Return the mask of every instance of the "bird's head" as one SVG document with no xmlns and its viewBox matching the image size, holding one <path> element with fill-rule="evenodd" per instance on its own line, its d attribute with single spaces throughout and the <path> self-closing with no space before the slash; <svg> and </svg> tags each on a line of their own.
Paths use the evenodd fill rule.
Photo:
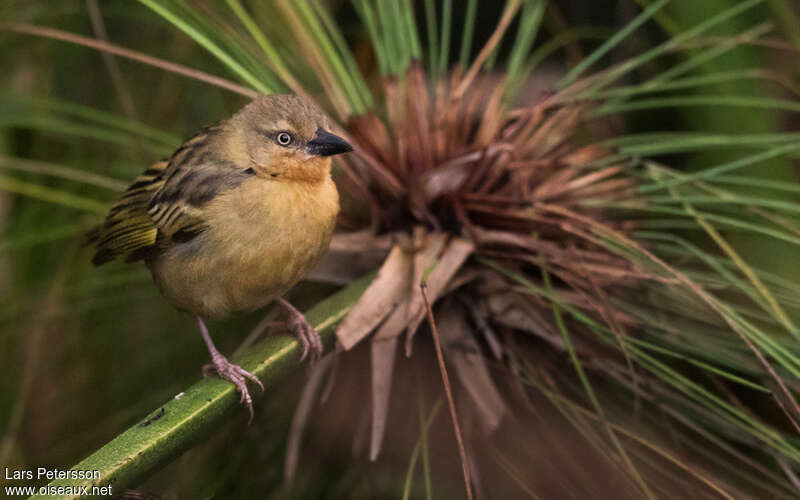
<svg viewBox="0 0 800 500">
<path fill-rule="evenodd" d="M 331 156 L 353 150 L 351 146 L 342 138 L 330 132 L 329 122 L 322 110 L 310 101 L 295 95 L 268 95 L 259 97 L 241 110 L 232 120 L 240 123 L 238 143 L 247 151 L 245 160 L 257 175 L 270 178 L 312 182 L 323 180 L 330 172 Z"/>
</svg>

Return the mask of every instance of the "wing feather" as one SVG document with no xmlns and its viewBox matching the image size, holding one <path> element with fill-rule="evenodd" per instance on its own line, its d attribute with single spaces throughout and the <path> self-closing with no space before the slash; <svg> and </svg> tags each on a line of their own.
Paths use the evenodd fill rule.
<svg viewBox="0 0 800 500">
<path fill-rule="evenodd" d="M 153 195 L 164 183 L 163 175 L 168 163 L 162 160 L 151 167 L 138 177 L 134 181 L 117 201 L 111 207 L 108 215 L 102 225 L 91 231 L 87 236 L 90 242 L 94 243 L 97 249 L 93 259 L 94 265 L 101 265 L 119 256 L 137 254 L 146 256 L 146 249 L 152 248 L 156 243 L 158 230 L 152 219 L 147 212 L 147 208 Z"/>
<path fill-rule="evenodd" d="M 119 256 L 126 256 L 126 260 L 133 261 L 145 258 L 174 244 L 187 242 L 205 230 L 202 207 L 222 191 L 236 187 L 248 177 L 252 171 L 229 162 L 215 154 L 210 146 L 220 129 L 217 124 L 201 130 L 188 140 L 166 161 L 159 162 L 147 170 L 132 183 L 121 197 L 111 208 L 103 225 L 87 234 L 88 238 L 98 246 L 93 262 L 99 265 Z"/>
</svg>

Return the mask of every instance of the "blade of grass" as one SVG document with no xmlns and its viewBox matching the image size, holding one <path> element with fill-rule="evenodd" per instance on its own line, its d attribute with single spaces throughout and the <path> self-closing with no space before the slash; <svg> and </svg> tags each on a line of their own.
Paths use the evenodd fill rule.
<svg viewBox="0 0 800 500">
<path fill-rule="evenodd" d="M 746 43 L 750 42 L 759 38 L 771 30 L 771 25 L 768 23 L 762 23 L 751 28 L 742 33 L 737 36 L 729 37 L 718 43 L 713 44 L 710 48 L 695 55 L 682 62 L 672 66 L 668 69 L 655 76 L 643 84 L 646 87 L 652 88 L 657 87 L 661 84 L 701 66 L 730 51 Z"/>
<path fill-rule="evenodd" d="M 745 80 L 754 80 L 774 83 L 779 86 L 790 91 L 796 95 L 800 95 L 800 88 L 789 79 L 777 73 L 760 69 L 745 69 L 736 71 L 718 72 L 697 76 L 692 76 L 658 83 L 658 85 L 648 85 L 649 81 L 643 84 L 628 86 L 619 86 L 603 91 L 591 92 L 556 100 L 561 103 L 574 102 L 580 102 L 586 100 L 596 100 L 600 101 L 611 98 L 630 97 L 645 94 L 696 88 L 707 90 L 711 87 L 717 85 Z"/>
<path fill-rule="evenodd" d="M 591 66 L 616 47 L 621 42 L 648 20 L 655 15 L 665 6 L 671 1 L 669 0 L 660 0 L 648 6 L 642 13 L 641 13 L 594 51 L 566 74 L 557 84 L 557 88 L 562 89 L 575 82 L 580 76 L 584 72 Z"/>
<path fill-rule="evenodd" d="M 439 48 L 438 25 L 435 5 L 433 0 L 425 0 L 425 6 L 428 49 L 429 73 L 433 78 L 437 78 L 441 76 L 438 72 L 439 62 L 438 63 Z"/>
<path fill-rule="evenodd" d="M 0 91 L 0 100 L 7 114 L 19 112 L 29 115 L 40 113 L 58 113 L 71 119 L 76 118 L 117 130 L 127 132 L 167 148 L 171 148 L 180 143 L 180 138 L 137 121 L 123 117 L 117 114 L 104 112 L 94 108 L 65 101 L 58 99 L 16 94 L 10 92 Z"/>
<path fill-rule="evenodd" d="M 775 13 L 774 18 L 778 20 L 782 25 L 787 36 L 796 48 L 800 48 L 800 15 L 792 7 L 788 0 L 770 0 L 770 5 Z"/>
<path fill-rule="evenodd" d="M 643 494 L 651 499 L 656 498 L 648 486 L 613 431 L 602 407 L 577 355 L 570 335 L 563 320 L 560 308 L 557 302 L 553 301 L 551 305 L 556 325 L 561 334 L 572 364 L 599 418 L 603 423 L 609 437 L 630 475 L 641 489 Z M 546 289 L 552 294 L 553 292 L 550 276 L 545 267 L 541 266 L 542 277 Z"/>
<path fill-rule="evenodd" d="M 139 2 L 145 5 L 186 34 L 207 50 L 218 59 L 236 75 L 259 92 L 263 94 L 271 94 L 272 90 L 247 70 L 229 54 L 224 51 L 204 34 L 189 24 L 166 7 L 163 3 L 159 3 L 154 0 L 139 0 Z"/>
<path fill-rule="evenodd" d="M 441 75 L 445 73 L 449 64 L 451 35 L 452 17 L 452 0 L 444 0 L 442 11 L 441 38 L 439 45 L 440 52 L 439 50 L 437 74 Z"/>
<path fill-rule="evenodd" d="M 555 213 L 591 227 L 594 234 L 605 236 L 619 245 L 623 245 L 636 252 L 644 258 L 673 276 L 705 303 L 728 325 L 747 346 L 785 396 L 795 414 L 800 414 L 800 406 L 784 380 L 780 376 L 761 350 L 763 349 L 796 377 L 799 377 L 800 358 L 785 353 L 780 346 L 776 346 L 772 338 L 737 314 L 734 309 L 691 280 L 687 275 L 654 254 L 615 229 L 562 207 L 543 204 L 539 208 L 548 212 Z M 798 425 L 790 412 L 776 396 L 776 400 L 789 420 L 796 426 Z M 578 231 L 566 229 L 577 236 L 587 237 Z"/>
<path fill-rule="evenodd" d="M 296 93 L 302 93 L 303 87 L 294 77 L 275 48 L 270 42 L 247 11 L 241 4 L 239 0 L 226 0 L 229 7 L 239 19 L 262 50 L 276 75 L 291 89 Z"/>
<path fill-rule="evenodd" d="M 0 168 L 10 169 L 40 174 L 48 175 L 108 189 L 113 191 L 120 192 L 125 189 L 127 183 L 110 178 L 106 176 L 83 171 L 79 169 L 33 160 L 4 156 L 0 155 Z"/>
<path fill-rule="evenodd" d="M 401 64 L 398 69 L 398 75 L 404 74 L 412 57 L 411 54 L 411 41 L 408 36 L 406 28 L 406 17 L 402 11 L 401 7 L 407 4 L 399 0 L 391 1 L 393 0 L 383 1 L 391 6 L 391 12 L 385 9 L 388 15 L 387 20 L 391 22 L 387 25 L 389 33 L 393 35 L 400 50 L 401 58 L 397 61 Z"/>
<path fill-rule="evenodd" d="M 260 59 L 255 56 L 257 49 L 250 43 L 250 39 L 232 25 L 213 8 L 213 4 L 206 4 L 184 0 L 162 0 L 162 4 L 166 7 L 172 6 L 175 17 L 183 21 L 207 38 L 207 43 L 216 46 L 221 53 L 227 54 L 257 81 L 270 90 L 270 93 L 281 93 L 286 91 L 279 79 Z"/>
<path fill-rule="evenodd" d="M 736 4 L 689 29 L 669 38 L 668 40 L 638 56 L 634 57 L 604 73 L 594 80 L 588 90 L 598 90 L 615 81 L 622 76 L 669 51 L 680 47 L 687 42 L 696 38 L 700 35 L 723 23 L 764 2 L 766 0 L 746 0 Z"/>
<path fill-rule="evenodd" d="M 468 66 L 470 54 L 471 54 L 473 37 L 474 37 L 476 13 L 478 4 L 477 0 L 467 0 L 467 5 L 465 13 L 465 18 L 461 38 L 461 47 L 459 55 L 459 64 L 462 69 Z"/>
<path fill-rule="evenodd" d="M 476 57 L 457 88 L 453 91 L 452 98 L 457 99 L 463 95 L 472 83 L 486 60 L 490 55 L 498 46 L 521 6 L 523 0 L 508 0 L 504 9 L 503 14 L 495 29 L 487 42 Z"/>
<path fill-rule="evenodd" d="M 760 153 L 742 158 L 733 161 L 710 167 L 695 173 L 685 175 L 678 179 L 661 183 L 655 183 L 639 186 L 636 189 L 638 193 L 645 193 L 670 187 L 675 187 L 690 182 L 698 180 L 707 180 L 712 179 L 719 174 L 726 173 L 773 158 L 779 157 L 791 152 L 800 151 L 800 144 L 793 144 L 795 143 L 775 147 Z"/>
<path fill-rule="evenodd" d="M 523 69 L 523 64 L 528 56 L 539 31 L 542 21 L 546 4 L 543 0 L 528 0 L 524 5 L 519 27 L 515 41 L 512 47 L 507 69 L 506 84 L 511 95 L 515 94 L 524 82 L 521 80 Z"/>
<path fill-rule="evenodd" d="M 299 3 L 287 0 L 276 0 L 276 5 L 280 10 L 288 24 L 299 45 L 299 50 L 311 65 L 340 119 L 349 116 L 351 109 L 350 97 L 347 90 L 339 80 L 338 72 L 342 68 L 333 68 L 326 55 L 333 49 L 328 45 L 320 44 L 317 37 L 321 36 L 321 28 L 314 20 L 314 28 L 310 30 L 306 22 L 307 18 L 310 14 L 310 9 L 305 0 Z"/>
<path fill-rule="evenodd" d="M 414 473 L 420 453 L 424 451 L 427 456 L 427 437 L 429 430 L 440 410 L 442 402 L 438 400 L 431 410 L 430 414 L 426 417 L 424 413 L 425 411 L 421 403 L 418 405 L 419 409 L 420 435 L 410 457 L 409 463 L 405 479 L 402 500 L 408 500 L 410 496 Z M 432 499 L 432 487 L 429 480 L 429 476 L 426 472 L 425 491 L 426 489 L 426 498 Z M 427 471 L 427 463 L 425 467 Z"/>
<path fill-rule="evenodd" d="M 527 61 L 524 69 L 520 78 L 524 79 L 543 61 L 548 57 L 562 48 L 581 39 L 604 39 L 610 37 L 612 32 L 608 28 L 589 26 L 572 28 L 559 33 L 534 50 Z"/>
<path fill-rule="evenodd" d="M 133 99 L 127 84 L 123 77 L 116 59 L 111 53 L 103 53 L 102 56 L 116 94 L 119 100 L 120 105 L 126 115 L 131 118 L 135 118 L 137 114 L 135 108 Z M 86 4 L 93 30 L 96 38 L 108 42 L 108 37 L 105 24 L 98 0 L 86 0 Z"/>
<path fill-rule="evenodd" d="M 418 61 L 422 56 L 422 50 L 417 27 L 417 23 L 415 18 L 413 5 L 411 0 L 406 0 L 404 4 L 404 18 L 405 16 L 407 35 L 411 44 L 411 57 Z"/>
<path fill-rule="evenodd" d="M 602 145 L 618 149 L 623 155 L 638 156 L 652 156 L 660 154 L 679 153 L 694 151 L 704 151 L 716 148 L 763 148 L 800 141 L 800 133 L 746 134 L 720 134 L 700 132 L 656 132 L 624 135 L 604 141 Z M 789 183 L 770 181 L 775 184 L 792 188 L 797 187 Z M 711 181 L 716 182 L 720 176 L 715 175 Z M 767 180 L 751 178 L 755 181 L 771 182 Z"/>
<path fill-rule="evenodd" d="M 798 334 L 797 329 L 790 318 L 758 276 L 739 254 L 715 228 L 697 213 L 693 206 L 688 202 L 678 193 L 677 188 L 669 188 L 670 196 L 680 200 L 687 213 L 693 216 L 697 222 L 707 233 L 725 254 L 736 264 L 739 269 L 759 292 L 767 302 L 779 321 L 784 325 L 788 332 Z M 651 169 L 650 171 L 657 175 L 657 171 Z M 658 178 L 656 180 L 660 181 L 662 179 Z"/>
<path fill-rule="evenodd" d="M 312 35 L 316 41 L 316 45 L 323 55 L 324 62 L 332 69 L 332 74 L 336 77 L 336 82 L 347 98 L 349 107 L 348 113 L 360 114 L 366 109 L 366 105 L 363 101 L 357 85 L 355 79 L 359 72 L 352 74 L 348 70 L 335 42 L 323 24 L 327 18 L 329 27 L 338 33 L 338 29 L 330 19 L 325 17 L 324 9 L 316 2 L 302 1 L 292 2 L 295 10 L 303 20 L 305 27 Z M 346 45 L 339 48 L 349 53 Z"/>
<path fill-rule="evenodd" d="M 772 448 L 784 454 L 788 457 L 800 456 L 800 451 L 792 447 L 779 433 L 757 420 L 751 418 L 737 408 L 729 404 L 706 389 L 687 378 L 669 366 L 644 353 L 634 345 L 631 349 L 631 353 L 643 369 L 650 371 L 666 383 L 674 387 L 689 397 L 718 414 L 736 427 L 753 436 Z M 552 302 L 559 299 L 546 290 L 535 286 L 527 279 L 491 261 L 484 260 L 487 264 L 528 288 L 537 296 L 543 296 Z M 566 303 L 559 304 L 577 320 L 591 328 L 596 334 L 599 330 L 610 330 L 603 337 L 610 346 L 614 341 L 613 336 L 610 329 L 604 327 Z"/>
<path fill-rule="evenodd" d="M 342 33 L 326 8 L 320 4 L 318 0 L 314 0 L 313 3 L 316 12 L 322 21 L 324 26 L 332 40 L 335 48 L 342 59 L 348 73 L 352 80 L 355 87 L 354 95 L 359 104 L 353 110 L 356 114 L 360 114 L 373 106 L 372 95 L 369 89 Z"/>
<path fill-rule="evenodd" d="M 376 15 L 372 8 L 372 4 L 365 0 L 352 0 L 352 4 L 361 19 L 362 23 L 366 26 L 379 67 L 380 74 L 385 76 L 390 73 L 390 57 L 387 52 L 384 41 L 380 34 L 376 20 Z"/>
<path fill-rule="evenodd" d="M 11 192 L 47 202 L 62 205 L 76 210 L 85 211 L 101 215 L 105 215 L 109 207 L 104 203 L 87 198 L 68 192 L 20 180 L 4 175 L 0 175 L 0 190 Z"/>
<path fill-rule="evenodd" d="M 29 115 L 7 114 L 9 115 L 0 115 L 0 128 L 5 127 L 28 128 L 50 132 L 60 135 L 85 138 L 144 150 L 160 156 L 168 156 L 175 148 L 154 144 L 149 141 L 140 141 L 126 132 L 115 131 L 100 125 L 85 125 L 52 117 Z"/>
<path fill-rule="evenodd" d="M 679 96 L 644 99 L 628 102 L 611 103 L 601 106 L 591 113 L 591 117 L 599 117 L 611 114 L 628 113 L 634 111 L 650 110 L 663 108 L 694 107 L 700 106 L 766 109 L 788 112 L 800 112 L 800 102 L 791 100 L 729 95 L 696 95 L 692 96 Z"/>
<path fill-rule="evenodd" d="M 55 29 L 42 27 L 21 23 L 0 26 L 0 30 L 5 30 L 53 39 L 88 47 L 104 52 L 109 53 L 155 67 L 213 85 L 250 98 L 256 97 L 259 93 L 230 81 L 213 75 L 152 56 L 108 43 Z"/>
</svg>

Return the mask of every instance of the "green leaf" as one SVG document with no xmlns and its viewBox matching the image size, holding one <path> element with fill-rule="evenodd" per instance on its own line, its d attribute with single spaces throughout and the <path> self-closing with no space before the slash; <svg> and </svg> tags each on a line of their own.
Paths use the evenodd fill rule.
<svg viewBox="0 0 800 500">
<path fill-rule="evenodd" d="M 619 44 L 623 40 L 663 8 L 671 0 L 660 0 L 645 9 L 642 13 L 631 21 L 592 53 L 577 65 L 566 75 L 561 80 L 558 84 L 559 89 L 565 87 L 572 83 L 585 71 L 593 64 Z"/>
<path fill-rule="evenodd" d="M 163 5 L 153 0 L 138 0 L 185 33 L 211 53 L 244 81 L 260 92 L 266 94 L 272 93 L 272 89 L 268 87 L 258 79 L 249 71 L 208 37 L 195 27 Z"/>
</svg>

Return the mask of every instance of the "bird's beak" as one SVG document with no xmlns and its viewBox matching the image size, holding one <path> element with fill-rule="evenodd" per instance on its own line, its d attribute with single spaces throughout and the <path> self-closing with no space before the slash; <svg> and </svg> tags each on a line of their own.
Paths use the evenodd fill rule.
<svg viewBox="0 0 800 500">
<path fill-rule="evenodd" d="M 330 156 L 343 153 L 348 152 L 353 150 L 352 146 L 342 138 L 326 131 L 322 129 L 318 129 L 314 138 L 306 144 L 306 153 L 310 155 L 321 156 Z"/>
</svg>

